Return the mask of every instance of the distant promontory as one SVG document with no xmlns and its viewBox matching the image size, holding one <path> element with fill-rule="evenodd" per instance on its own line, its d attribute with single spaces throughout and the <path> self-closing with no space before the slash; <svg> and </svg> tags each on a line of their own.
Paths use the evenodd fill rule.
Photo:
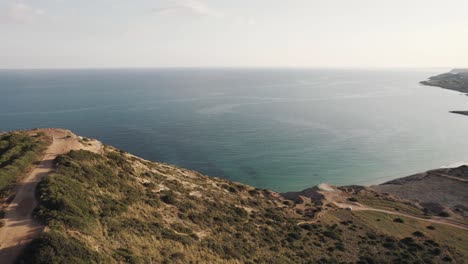
<svg viewBox="0 0 468 264">
<path fill-rule="evenodd" d="M 453 69 L 451 72 L 442 74 L 435 76 L 430 77 L 428 80 L 419 82 L 422 84 L 431 86 L 435 86 L 447 89 L 458 91 L 464 93 L 468 93 L 468 69 Z"/>
<path fill-rule="evenodd" d="M 454 69 L 450 72 L 431 77 L 427 80 L 419 82 L 424 85 L 440 87 L 446 89 L 457 91 L 468 94 L 468 68 L 463 69 Z M 449 111 L 452 113 L 466 115 L 468 115 L 468 111 Z"/>
</svg>

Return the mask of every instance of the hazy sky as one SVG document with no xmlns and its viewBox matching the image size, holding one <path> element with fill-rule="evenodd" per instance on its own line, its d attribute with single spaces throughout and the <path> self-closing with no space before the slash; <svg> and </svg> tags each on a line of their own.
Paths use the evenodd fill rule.
<svg viewBox="0 0 468 264">
<path fill-rule="evenodd" d="M 348 67 L 468 67 L 468 0 L 245 0 L 51 0 L 0 0 L 0 68 L 55 68 L 106 67 L 229 66 Z"/>
</svg>

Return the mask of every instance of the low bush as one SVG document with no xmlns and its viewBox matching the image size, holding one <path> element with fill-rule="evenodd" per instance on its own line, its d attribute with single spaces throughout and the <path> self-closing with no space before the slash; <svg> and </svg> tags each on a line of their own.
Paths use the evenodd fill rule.
<svg viewBox="0 0 468 264">
<path fill-rule="evenodd" d="M 30 245 L 26 249 L 19 259 L 17 263 L 33 263 L 38 264 L 61 263 L 74 264 L 101 263 L 106 262 L 106 258 L 91 249 L 81 242 L 73 238 L 63 236 L 63 235 L 53 231 L 51 232 L 43 233 L 40 237 L 32 241 Z"/>
<path fill-rule="evenodd" d="M 339 240 L 341 239 L 341 235 L 335 231 L 330 229 L 323 231 L 323 235 L 330 238 L 334 240 Z"/>
<path fill-rule="evenodd" d="M 143 262 L 139 257 L 135 256 L 133 252 L 128 249 L 124 248 L 119 248 L 114 252 L 113 256 L 117 261 L 130 264 L 136 264 L 143 263 Z"/>
<path fill-rule="evenodd" d="M 175 233 L 174 231 L 170 229 L 164 228 L 162 231 L 161 235 L 163 239 L 167 239 L 182 243 L 182 244 L 187 245 L 191 244 L 193 241 L 192 237 Z"/>
<path fill-rule="evenodd" d="M 172 225 L 171 223 L 171 228 L 176 231 L 180 233 L 188 234 L 192 234 L 193 233 L 192 229 L 189 228 L 179 223 L 173 223 Z"/>
<path fill-rule="evenodd" d="M 442 217 L 450 217 L 451 215 L 447 212 L 443 211 L 438 214 L 438 215 Z"/>
<path fill-rule="evenodd" d="M 425 237 L 424 233 L 423 233 L 419 231 L 416 231 L 412 233 L 413 236 L 418 237 Z"/>
<path fill-rule="evenodd" d="M 165 204 L 175 205 L 177 201 L 176 200 L 175 195 L 173 191 L 162 191 L 161 194 L 160 198 L 162 202 L 167 203 Z"/>
</svg>

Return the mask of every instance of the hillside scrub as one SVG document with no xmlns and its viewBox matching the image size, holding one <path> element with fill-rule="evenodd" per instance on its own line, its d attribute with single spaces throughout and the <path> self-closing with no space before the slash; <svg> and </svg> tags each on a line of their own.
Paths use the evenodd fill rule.
<svg viewBox="0 0 468 264">
<path fill-rule="evenodd" d="M 343 212 L 342 219 L 312 222 L 312 218 L 297 213 L 297 205 L 270 191 L 257 189 L 164 164 L 148 162 L 107 146 L 103 154 L 97 154 L 86 151 L 73 151 L 56 159 L 56 171 L 43 179 L 37 190 L 39 204 L 34 216 L 48 226 L 48 230 L 30 246 L 19 259 L 25 263 L 235 263 L 333 263 L 347 261 L 362 263 L 370 259 L 380 262 L 405 259 L 409 263 L 420 263 L 428 260 L 449 257 L 457 259 L 458 255 L 446 253 L 451 251 L 442 245 L 429 244 L 426 237 L 418 237 L 409 241 L 370 229 L 351 212 Z M 314 204 L 306 204 L 312 209 L 316 209 Z"/>
<path fill-rule="evenodd" d="M 50 141 L 44 134 L 40 133 L 36 135 L 30 135 L 24 132 L 12 132 L 0 136 L 0 197 L 5 198 L 9 193 L 14 185 L 34 163 L 40 160 L 46 147 L 49 145 Z"/>
</svg>

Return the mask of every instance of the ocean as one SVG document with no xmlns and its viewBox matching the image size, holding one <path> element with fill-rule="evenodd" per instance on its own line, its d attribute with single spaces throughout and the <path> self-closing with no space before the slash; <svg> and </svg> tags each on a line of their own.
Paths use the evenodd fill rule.
<svg viewBox="0 0 468 264">
<path fill-rule="evenodd" d="M 339 185 L 359 184 L 364 185 L 375 184 L 426 170 L 468 161 L 468 116 L 450 114 L 449 110 L 468 110 L 468 97 L 459 93 L 434 87 L 421 86 L 418 82 L 441 72 L 433 70 L 331 69 L 111 69 L 105 70 L 0 70 L 0 131 L 5 131 L 38 127 L 57 127 L 69 129 L 80 135 L 90 137 L 150 160 L 168 163 L 255 186 L 280 191 L 301 190 L 323 182 Z"/>
</svg>

